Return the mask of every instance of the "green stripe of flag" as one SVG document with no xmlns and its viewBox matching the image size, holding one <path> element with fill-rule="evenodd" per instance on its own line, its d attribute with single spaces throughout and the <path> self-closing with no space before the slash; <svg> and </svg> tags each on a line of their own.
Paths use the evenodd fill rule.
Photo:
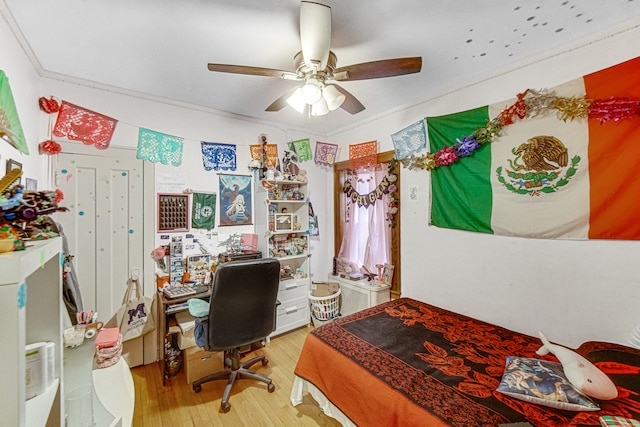
<svg viewBox="0 0 640 427">
<path fill-rule="evenodd" d="M 451 165 L 438 167 L 431 171 L 432 198 L 431 217 L 431 224 L 440 227 L 488 233 L 493 233 L 491 226 L 492 204 L 492 191 L 490 179 L 491 170 L 491 149 L 486 143 L 467 158 L 463 158 Z M 435 153 L 446 146 L 453 146 L 457 140 L 470 135 L 479 127 L 484 126 L 488 119 L 488 106 L 444 116 L 427 118 L 427 129 L 431 153 Z"/>
</svg>

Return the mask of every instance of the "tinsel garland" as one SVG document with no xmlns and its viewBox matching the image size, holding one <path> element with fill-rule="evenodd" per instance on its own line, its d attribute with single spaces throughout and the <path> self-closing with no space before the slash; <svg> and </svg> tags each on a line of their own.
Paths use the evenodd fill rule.
<svg viewBox="0 0 640 427">
<path fill-rule="evenodd" d="M 501 134 L 503 127 L 512 124 L 517 121 L 546 114 L 555 110 L 557 118 L 565 122 L 589 117 L 598 119 L 601 124 L 610 121 L 618 122 L 640 116 L 640 100 L 613 97 L 606 100 L 593 100 L 583 97 L 557 97 L 553 91 L 536 91 L 528 88 L 526 91 L 517 95 L 515 103 L 501 111 L 498 116 L 486 122 L 484 126 L 478 127 L 469 135 L 456 140 L 455 144 L 451 146 L 446 146 L 434 153 L 428 153 L 423 156 L 412 155 L 401 160 L 402 164 L 409 169 L 418 169 L 431 170 L 437 167 L 451 165 L 463 157 L 467 157 L 484 144 L 490 143 Z"/>
<path fill-rule="evenodd" d="M 620 99 L 611 98 L 607 100 L 597 100 L 592 102 L 590 109 L 589 116 L 596 118 L 602 123 L 609 121 L 618 122 L 625 119 L 631 118 L 634 116 L 640 116 L 640 103 L 638 100 Z"/>
</svg>

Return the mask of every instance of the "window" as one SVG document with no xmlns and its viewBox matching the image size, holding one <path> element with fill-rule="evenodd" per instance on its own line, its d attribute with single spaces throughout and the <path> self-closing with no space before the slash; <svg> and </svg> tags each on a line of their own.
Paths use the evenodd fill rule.
<svg viewBox="0 0 640 427">
<path fill-rule="evenodd" d="M 391 290 L 392 299 L 400 296 L 401 289 L 400 276 L 400 211 L 395 214 L 392 228 L 387 218 L 388 207 L 388 196 L 386 195 L 365 207 L 352 202 L 343 190 L 343 184 L 348 180 L 352 188 L 360 195 L 367 195 L 378 187 L 383 179 L 389 175 L 388 166 L 395 152 L 391 151 L 377 154 L 377 164 L 367 169 L 351 170 L 349 161 L 341 162 L 334 165 L 334 240 L 335 244 L 334 253 L 336 257 L 346 257 L 358 267 L 365 265 L 370 271 L 377 273 L 376 264 L 390 264 L 394 266 L 394 272 Z M 400 168 L 396 166 L 393 174 L 397 176 L 397 181 L 393 183 L 396 187 L 400 187 Z"/>
</svg>

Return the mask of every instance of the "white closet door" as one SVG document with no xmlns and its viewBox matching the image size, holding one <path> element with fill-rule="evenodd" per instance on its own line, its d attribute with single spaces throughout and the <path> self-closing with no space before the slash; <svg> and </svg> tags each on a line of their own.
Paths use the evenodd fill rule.
<svg viewBox="0 0 640 427">
<path fill-rule="evenodd" d="M 129 277 L 136 275 L 142 280 L 144 259 L 143 206 L 143 162 L 137 158 L 134 150 L 113 148 L 98 150 L 92 146 L 72 146 L 67 150 L 68 144 L 63 144 L 64 151 L 57 156 L 56 185 L 64 194 L 64 199 L 59 205 L 69 208 L 69 212 L 57 213 L 55 218 L 62 226 L 69 243 L 69 247 L 77 273 L 84 309 L 98 311 L 101 320 L 106 322 L 121 304 Z M 143 363 L 143 351 L 142 338 L 127 343 L 125 349 L 128 366 L 136 366 Z"/>
</svg>

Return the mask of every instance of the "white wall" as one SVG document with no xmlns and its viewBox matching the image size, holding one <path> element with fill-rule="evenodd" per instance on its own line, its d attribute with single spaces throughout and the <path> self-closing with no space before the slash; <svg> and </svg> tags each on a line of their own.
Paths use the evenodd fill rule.
<svg viewBox="0 0 640 427">
<path fill-rule="evenodd" d="M 638 263 L 640 249 L 638 241 L 570 241 L 512 238 L 435 228 L 429 225 L 430 173 L 425 171 L 413 171 L 401 168 L 401 230 L 402 296 L 414 298 L 532 335 L 542 329 L 551 340 L 574 347 L 587 340 L 603 340 L 627 344 L 627 339 L 640 320 L 640 277 Z M 535 89 L 548 88 L 640 55 L 640 20 L 632 24 L 604 34 L 599 34 L 496 75 L 470 82 L 421 104 L 332 136 L 330 140 L 343 146 L 373 140 L 380 140 L 380 151 L 392 150 L 393 146 L 390 135 L 425 117 L 449 114 L 509 99 L 530 87 Z M 410 200 L 408 194 L 411 187 L 419 188 L 418 200 Z M 340 160 L 345 160 L 348 155 L 343 149 Z"/>
<path fill-rule="evenodd" d="M 119 121 L 110 146 L 137 147 L 138 129 L 142 127 L 185 138 L 183 162 L 179 167 L 156 164 L 156 174 L 182 174 L 188 187 L 196 190 L 218 192 L 217 171 L 204 171 L 200 151 L 200 140 L 238 145 L 238 168 L 236 173 L 248 173 L 247 166 L 250 160 L 249 145 L 257 143 L 259 134 L 267 134 L 271 143 L 276 143 L 281 157 L 288 141 L 309 138 L 313 147 L 316 140 L 326 140 L 323 136 L 315 135 L 301 130 L 280 128 L 276 125 L 251 121 L 227 113 L 213 111 L 132 94 L 123 94 L 101 85 L 90 82 L 79 84 L 62 79 L 41 77 L 38 71 L 39 67 L 34 67 L 16 39 L 15 34 L 0 12 L 0 69 L 4 70 L 9 78 L 23 128 L 29 144 L 30 155 L 23 155 L 6 143 L 0 143 L 0 176 L 4 175 L 4 160 L 11 158 L 23 163 L 24 176 L 37 178 L 39 189 L 55 188 L 48 175 L 49 156 L 38 154 L 38 144 L 48 138 L 49 116 L 39 110 L 37 98 L 53 96 L 114 118 Z M 333 233 L 329 221 L 332 215 L 331 207 L 324 202 L 330 184 L 331 170 L 317 165 L 312 161 L 302 162 L 301 167 L 307 170 L 309 179 L 309 196 L 314 203 L 314 210 L 319 218 L 320 237 L 310 237 L 311 263 L 311 277 L 315 280 L 325 280 L 330 269 L 333 252 Z M 244 227 L 227 227 L 219 231 L 222 238 L 236 232 L 249 231 Z"/>
<path fill-rule="evenodd" d="M 212 192 L 218 193 L 218 173 L 230 173 L 247 174 L 250 157 L 249 145 L 258 143 L 259 134 L 267 134 L 269 143 L 278 144 L 280 158 L 287 147 L 286 141 L 309 138 L 313 147 L 316 140 L 325 138 L 299 130 L 285 130 L 270 124 L 252 122 L 233 117 L 228 114 L 196 109 L 192 107 L 126 95 L 104 88 L 93 88 L 46 77 L 43 81 L 44 93 L 110 116 L 119 121 L 110 146 L 137 147 L 139 127 L 141 127 L 184 138 L 183 160 L 181 166 L 155 164 L 157 178 L 163 175 L 177 175 L 185 182 L 187 187 L 195 191 Z M 311 238 L 310 245 L 313 255 L 311 259 L 311 279 L 325 279 L 330 268 L 332 255 L 327 239 L 334 237 L 325 222 L 331 215 L 323 199 L 329 182 L 330 170 L 315 165 L 313 161 L 301 162 L 301 167 L 307 170 L 309 178 L 309 196 L 314 202 L 314 209 L 320 218 L 321 236 Z M 237 144 L 237 171 L 205 171 L 203 166 L 200 141 Z M 254 231 L 252 226 L 235 226 L 231 227 L 216 227 L 213 233 L 219 233 L 220 240 L 225 240 L 230 234 Z M 218 239 L 213 238 L 210 246 L 214 253 L 223 252 L 225 247 L 217 247 Z M 264 202 L 254 199 L 254 203 Z M 216 223 L 220 216 L 216 213 Z M 158 238 L 156 244 L 162 243 Z"/>
<path fill-rule="evenodd" d="M 0 59 L 0 70 L 4 71 L 9 81 L 19 117 L 29 149 L 30 155 L 25 155 L 4 141 L 0 141 L 0 177 L 4 176 L 6 160 L 12 159 L 22 163 L 23 167 L 22 183 L 25 177 L 33 178 L 37 180 L 40 189 L 47 179 L 47 156 L 38 156 L 38 145 L 40 141 L 40 124 L 42 120 L 47 119 L 47 115 L 39 110 L 38 101 L 40 94 L 40 77 L 21 48 L 4 18 L 0 13 Z"/>
<path fill-rule="evenodd" d="M 403 170 L 401 194 L 402 210 L 402 232 L 401 236 L 403 296 L 412 297 L 530 334 L 542 328 L 552 340 L 573 346 L 591 338 L 623 343 L 640 320 L 637 308 L 640 304 L 640 280 L 637 269 L 638 241 L 558 241 L 508 238 L 428 227 L 430 181 L 428 172 Z M 203 172 L 198 149 L 200 140 L 233 143 L 239 146 L 239 173 L 248 162 L 248 145 L 256 142 L 259 134 L 264 133 L 283 150 L 287 141 L 307 137 L 337 143 L 343 146 L 378 139 L 381 151 L 393 150 L 390 135 L 424 117 L 447 114 L 507 99 L 529 87 L 538 88 L 551 87 L 574 78 L 640 55 L 640 30 L 630 27 L 598 35 L 496 75 L 470 82 L 419 105 L 399 111 L 328 137 L 281 129 L 272 125 L 121 94 L 99 88 L 40 78 L 21 49 L 5 21 L 0 19 L 0 66 L 8 75 L 31 152 L 30 156 L 20 155 L 7 144 L 0 144 L 2 162 L 11 157 L 23 163 L 26 176 L 46 182 L 47 156 L 38 155 L 37 144 L 47 137 L 48 116 L 38 110 L 37 98 L 53 95 L 120 120 L 112 145 L 136 147 L 138 126 L 186 138 L 185 159 L 179 168 L 158 167 L 159 172 L 173 171 L 185 175 L 188 185 L 195 189 L 217 191 L 214 172 Z M 311 240 L 312 279 L 323 279 L 330 269 L 333 250 L 332 189 L 331 172 L 306 161 L 302 166 L 309 171 L 310 195 L 320 222 L 320 237 Z M 406 196 L 411 187 L 419 187 L 419 200 L 411 201 Z M 342 148 L 339 160 L 347 159 L 348 150 Z"/>
</svg>

